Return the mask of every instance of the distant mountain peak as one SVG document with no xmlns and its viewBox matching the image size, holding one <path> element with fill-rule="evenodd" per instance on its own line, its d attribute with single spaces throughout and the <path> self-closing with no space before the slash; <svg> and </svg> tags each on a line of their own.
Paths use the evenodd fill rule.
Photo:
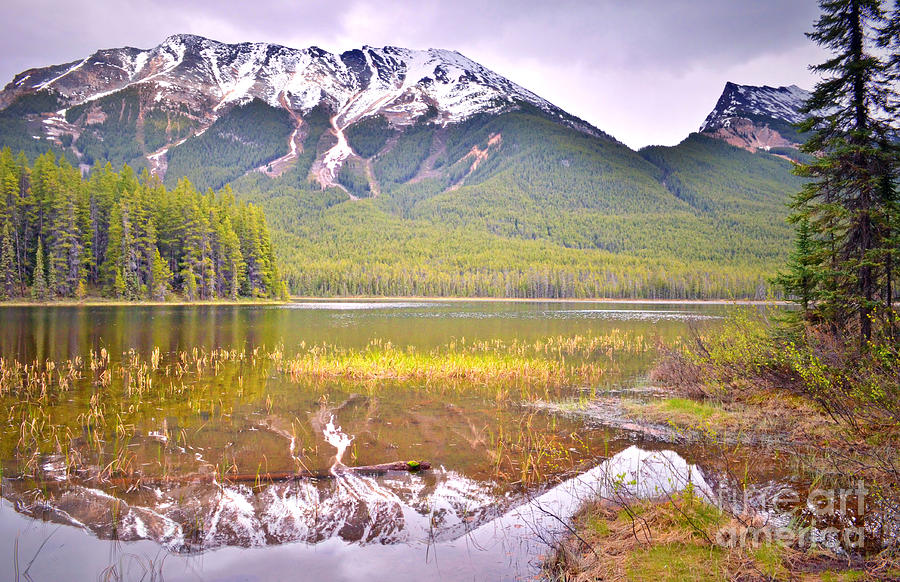
<svg viewBox="0 0 900 582">
<path fill-rule="evenodd" d="M 8 109 L 21 123 L 17 139 L 47 140 L 69 151 L 88 167 L 97 156 L 148 166 L 155 174 L 165 175 L 171 152 L 190 139 L 200 136 L 239 107 L 259 102 L 281 114 L 275 126 L 291 125 L 283 140 L 289 153 L 274 160 L 283 166 L 299 158 L 310 115 L 326 114 L 330 126 L 317 148 L 312 174 L 323 187 L 334 186 L 344 163 L 356 155 L 343 132 L 365 119 L 381 118 L 389 132 L 401 132 L 420 123 L 441 127 L 463 122 L 479 115 L 496 115 L 529 108 L 560 124 L 591 136 L 612 139 L 600 130 L 458 52 L 442 49 L 417 50 L 394 46 L 374 47 L 368 45 L 336 54 L 314 46 L 298 49 L 265 42 L 224 43 L 194 34 L 173 34 L 151 49 L 128 47 L 98 50 L 87 57 L 64 64 L 28 70 L 18 75 L 0 93 L 0 113 Z M 227 130 L 218 137 L 250 146 L 254 143 Z"/>
<path fill-rule="evenodd" d="M 726 124 L 728 120 L 737 117 L 747 118 L 754 116 L 770 117 L 792 124 L 802 121 L 804 117 L 800 109 L 810 95 L 809 92 L 795 85 L 778 87 L 764 86 L 740 85 L 730 81 L 725 84 L 723 92 L 715 106 L 700 128 L 700 132 L 716 130 Z"/>
<path fill-rule="evenodd" d="M 699 132 L 723 139 L 736 146 L 751 150 L 794 145 L 802 141 L 796 132 L 794 125 L 802 121 L 805 116 L 800 110 L 810 96 L 809 92 L 795 85 L 778 87 L 742 85 L 730 81 L 725 84 L 724 89 L 714 108 L 700 127 Z"/>
</svg>

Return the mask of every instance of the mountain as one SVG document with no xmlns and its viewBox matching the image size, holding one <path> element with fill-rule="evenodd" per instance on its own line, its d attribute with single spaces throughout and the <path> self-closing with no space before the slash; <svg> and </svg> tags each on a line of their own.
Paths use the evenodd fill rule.
<svg viewBox="0 0 900 582">
<path fill-rule="evenodd" d="M 477 295 L 534 297 L 705 297 L 760 296 L 790 248 L 791 230 L 784 222 L 787 199 L 803 185 L 781 149 L 753 147 L 735 140 L 734 125 L 742 119 L 786 139 L 791 102 L 777 90 L 730 85 L 702 130 L 677 146 L 632 150 L 607 134 L 455 51 L 365 47 L 337 55 L 316 48 L 294 49 L 268 44 L 225 44 L 195 36 L 176 35 L 150 50 L 127 48 L 98 51 L 84 60 L 22 72 L 0 94 L 0 143 L 33 155 L 51 149 L 87 170 L 98 162 L 148 169 L 172 188 L 185 176 L 201 190 L 228 187 L 238 197 L 263 207 L 272 227 L 277 255 L 293 292 L 311 295 Z"/>
<path fill-rule="evenodd" d="M 434 124 L 458 123 L 480 113 L 499 113 L 526 103 L 584 132 L 600 136 L 600 131 L 521 87 L 456 52 L 434 49 L 419 51 L 393 47 L 357 49 L 336 55 L 315 47 L 300 50 L 267 43 L 225 44 L 194 35 L 173 35 L 153 49 L 120 48 L 98 51 L 83 60 L 22 72 L 0 92 L 0 109 L 13 110 L 41 123 L 35 136 L 65 147 L 72 138 L 74 154 L 89 164 L 102 159 L 139 165 L 144 161 L 159 174 L 165 173 L 165 154 L 192 134 L 199 135 L 232 114 L 235 108 L 259 102 L 289 115 L 274 116 L 278 124 L 290 128 L 290 153 L 300 146 L 304 129 L 303 118 L 319 107 L 328 111 L 335 140 L 321 158 L 322 167 L 317 176 L 323 186 L 333 185 L 340 166 L 351 155 L 342 132 L 361 120 L 380 116 L 393 127 L 409 126 L 426 116 Z"/>
<path fill-rule="evenodd" d="M 715 107 L 700 127 L 700 132 L 724 140 L 733 145 L 751 150 L 759 148 L 768 149 L 775 147 L 794 147 L 804 141 L 793 126 L 805 118 L 800 109 L 810 96 L 809 92 L 794 85 L 786 87 L 779 87 L 740 85 L 728 81 Z"/>
</svg>

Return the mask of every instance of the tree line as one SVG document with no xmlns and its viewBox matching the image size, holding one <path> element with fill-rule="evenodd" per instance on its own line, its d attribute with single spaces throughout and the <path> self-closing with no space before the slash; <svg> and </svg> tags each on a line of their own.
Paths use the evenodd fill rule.
<svg viewBox="0 0 900 582">
<path fill-rule="evenodd" d="M 0 152 L 0 298 L 83 298 L 92 294 L 128 300 L 165 300 L 177 294 L 188 300 L 248 297 L 275 297 L 286 292 L 277 269 L 268 227 L 261 208 L 237 202 L 229 188 L 215 192 L 199 193 L 186 178 L 170 190 L 145 171 L 139 177 L 127 165 L 115 172 L 109 164 L 94 168 L 87 179 L 65 159 L 58 160 L 51 152 L 40 156 L 30 166 L 24 153 L 14 157 L 9 147 Z"/>
</svg>

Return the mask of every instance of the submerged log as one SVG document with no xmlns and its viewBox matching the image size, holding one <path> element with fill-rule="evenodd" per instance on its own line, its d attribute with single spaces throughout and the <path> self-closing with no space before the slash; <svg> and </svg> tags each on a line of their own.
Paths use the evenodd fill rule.
<svg viewBox="0 0 900 582">
<path fill-rule="evenodd" d="M 263 483 L 292 481 L 313 478 L 333 478 L 342 474 L 382 475 L 390 471 L 416 472 L 431 469 L 431 464 L 426 461 L 399 461 L 372 465 L 349 467 L 342 465 L 334 468 L 330 471 L 314 472 L 305 471 L 301 472 L 270 472 L 255 474 L 226 474 L 223 479 L 228 482 L 237 483 Z"/>
<path fill-rule="evenodd" d="M 65 480 L 46 481 L 28 477 L 11 477 L 8 479 L 32 482 L 44 488 L 64 486 L 68 484 L 86 484 L 130 490 L 144 486 L 177 485 L 205 483 L 212 483 L 216 481 L 256 485 L 312 479 L 331 479 L 346 474 L 383 475 L 389 472 L 417 472 L 430 469 L 432 465 L 426 461 L 400 461 L 371 465 L 350 467 L 339 465 L 327 471 L 269 472 L 246 474 L 231 474 L 219 475 L 215 474 L 168 476 L 160 478 L 145 478 L 138 476 L 115 477 L 103 479 L 71 477 Z"/>
</svg>

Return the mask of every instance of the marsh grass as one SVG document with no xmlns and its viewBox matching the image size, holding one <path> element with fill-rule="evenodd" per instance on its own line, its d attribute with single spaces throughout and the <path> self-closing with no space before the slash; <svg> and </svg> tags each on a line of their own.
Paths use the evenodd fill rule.
<svg viewBox="0 0 900 582">
<path fill-rule="evenodd" d="M 571 388 L 594 390 L 617 353 L 642 354 L 655 347 L 640 334 L 614 330 L 603 336 L 555 336 L 532 342 L 471 341 L 461 338 L 427 351 L 375 339 L 362 349 L 348 349 L 326 344 L 302 345 L 290 356 L 282 346 L 245 349 L 193 349 L 163 354 L 157 346 L 147 355 L 132 350 L 114 356 L 103 349 L 62 361 L 47 360 L 26 362 L 0 358 L 0 404 L 5 411 L 7 429 L 0 440 L 0 457 L 8 474 L 37 476 L 48 456 L 58 457 L 65 466 L 64 475 L 102 480 L 147 470 L 147 459 L 138 459 L 135 446 L 144 446 L 160 472 L 178 471 L 169 461 L 168 454 L 194 437 L 182 428 L 170 430 L 164 422 L 166 417 L 205 419 L 195 433 L 212 421 L 218 427 L 228 427 L 234 407 L 242 402 L 254 402 L 270 413 L 275 403 L 267 386 L 271 378 L 289 384 L 320 385 L 324 395 L 336 383 L 349 383 L 371 395 L 403 385 L 437 395 L 451 393 L 476 395 L 502 409 L 520 400 L 550 399 Z M 528 483 L 540 477 L 550 458 L 563 457 L 553 439 L 536 434 L 524 423 L 515 438 L 497 439 L 497 471 Z M 233 461 L 219 464 L 221 470 L 232 470 Z M 150 436 L 155 439 L 153 447 L 145 446 Z"/>
</svg>

